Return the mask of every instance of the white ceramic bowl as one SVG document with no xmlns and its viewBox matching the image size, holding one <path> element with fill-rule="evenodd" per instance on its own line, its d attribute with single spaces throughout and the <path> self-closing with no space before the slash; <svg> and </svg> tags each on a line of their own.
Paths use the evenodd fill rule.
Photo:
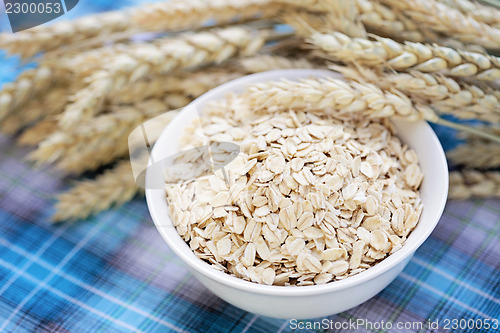
<svg viewBox="0 0 500 333">
<path fill-rule="evenodd" d="M 161 235 L 170 247 L 190 269 L 197 279 L 211 291 L 224 300 L 240 308 L 257 314 L 271 317 L 305 319 L 335 314 L 359 305 L 377 294 L 396 278 L 410 260 L 417 249 L 427 238 L 434 229 L 440 218 L 446 202 L 448 187 L 448 171 L 446 159 L 442 147 L 431 127 L 424 121 L 416 122 L 394 121 L 398 133 L 398 137 L 417 152 L 422 170 L 425 175 L 421 189 L 421 196 L 424 208 L 420 221 L 401 249 L 371 268 L 351 277 L 323 285 L 292 287 L 262 285 L 242 280 L 214 269 L 193 254 L 189 247 L 180 237 L 173 226 L 168 214 L 164 190 L 158 189 L 157 182 L 163 182 L 163 176 L 157 167 L 148 169 L 146 176 L 146 197 L 150 213 Z M 152 150 L 152 157 L 156 162 L 179 152 L 179 138 L 184 127 L 193 119 L 198 116 L 197 108 L 202 108 L 206 101 L 223 98 L 228 92 L 242 92 L 249 84 L 285 78 L 291 80 L 312 76 L 331 77 L 337 75 L 331 72 L 319 70 L 277 70 L 243 77 L 222 85 L 208 92 L 191 103 L 167 126 Z"/>
</svg>

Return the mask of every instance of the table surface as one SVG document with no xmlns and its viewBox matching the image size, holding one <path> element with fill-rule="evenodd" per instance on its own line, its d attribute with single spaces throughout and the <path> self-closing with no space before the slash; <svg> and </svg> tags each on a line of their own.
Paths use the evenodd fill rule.
<svg viewBox="0 0 500 333">
<path fill-rule="evenodd" d="M 72 180 L 64 179 L 52 169 L 36 169 L 24 160 L 30 149 L 16 147 L 12 138 L 0 136 L 0 332 L 196 332 L 292 332 L 298 325 L 294 322 L 257 316 L 229 305 L 201 286 L 163 241 L 150 219 L 144 198 L 137 198 L 122 207 L 107 211 L 81 222 L 53 225 L 48 221 L 54 212 L 54 195 L 70 186 Z M 431 331 L 427 328 L 396 329 L 396 323 L 423 323 L 439 321 L 441 327 L 437 331 L 446 331 L 443 326 L 447 320 L 459 319 L 498 320 L 500 315 L 500 201 L 491 199 L 449 202 L 438 226 L 401 274 L 383 291 L 362 305 L 327 319 L 340 323 L 363 319 L 375 325 L 362 328 L 358 332 L 398 332 Z M 0 62 L 0 85 L 14 79 L 20 71 L 17 59 L 4 57 Z M 114 8 L 118 3 L 81 1 L 76 16 Z M 457 144 L 453 131 L 439 127 L 434 127 L 446 149 Z M 375 324 L 382 321 L 395 323 L 392 329 L 377 329 Z M 314 322 L 318 325 L 322 318 L 302 323 L 305 331 L 313 331 L 306 327 Z M 6 29 L 5 16 L 0 16 L 0 28 Z M 493 332 L 492 328 L 475 331 Z M 348 328 L 342 332 L 356 331 Z"/>
</svg>

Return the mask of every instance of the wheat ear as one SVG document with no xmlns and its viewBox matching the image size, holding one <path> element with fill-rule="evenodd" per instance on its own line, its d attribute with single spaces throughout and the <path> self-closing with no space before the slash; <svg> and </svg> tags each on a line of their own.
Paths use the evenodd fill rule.
<svg viewBox="0 0 500 333">
<path fill-rule="evenodd" d="M 487 121 L 497 121 L 499 113 L 491 99 L 500 99 L 500 96 L 492 96 L 492 91 L 488 92 L 489 95 L 481 95 L 482 90 L 475 86 L 467 86 L 462 91 L 462 86 L 452 79 L 440 76 L 415 72 L 411 74 L 402 73 L 394 74 L 388 74 L 381 71 L 363 67 L 348 67 L 331 64 L 329 68 L 342 74 L 347 78 L 361 83 L 366 82 L 374 84 L 382 89 L 389 89 L 396 86 L 418 104 L 424 104 L 439 113 L 450 113 L 459 118 L 472 119 L 481 119 Z M 456 129 L 487 140 L 500 143 L 500 136 L 493 132 L 481 131 L 476 127 L 449 121 L 442 118 L 436 118 L 428 120 L 444 126 Z"/>
<path fill-rule="evenodd" d="M 51 134 L 55 132 L 58 128 L 57 124 L 57 120 L 48 118 L 42 121 L 29 128 L 22 132 L 22 133 L 16 141 L 21 145 L 35 146 Z"/>
<path fill-rule="evenodd" d="M 422 105 L 414 105 L 409 98 L 395 90 L 389 91 L 383 91 L 373 84 L 327 78 L 319 79 L 305 79 L 298 82 L 284 80 L 259 84 L 249 87 L 247 97 L 252 104 L 261 108 L 265 107 L 286 109 L 303 108 L 309 108 L 333 110 L 343 114 L 354 113 L 370 118 L 375 118 L 395 116 L 402 117 L 410 120 L 425 119 L 432 121 L 436 120 L 436 116 L 432 110 Z"/>
<path fill-rule="evenodd" d="M 243 70 L 249 73 L 254 73 L 278 69 L 310 68 L 314 68 L 319 67 L 305 58 L 293 58 L 281 56 L 264 54 L 263 55 L 259 55 L 242 59 L 237 62 L 237 66 L 241 66 Z"/>
<path fill-rule="evenodd" d="M 54 69 L 51 65 L 45 64 L 41 64 L 39 67 L 27 70 L 20 74 L 16 81 L 4 84 L 0 93 L 0 121 L 1 121 L 10 114 L 29 100 L 37 93 L 41 92 L 50 87 L 50 85 L 54 78 Z"/>
<path fill-rule="evenodd" d="M 125 155 L 128 151 L 127 140 L 128 135 L 133 129 L 144 121 L 168 111 L 168 105 L 162 99 L 151 99 L 130 105 L 109 107 L 111 112 L 97 116 L 68 131 L 60 129 L 41 142 L 36 150 L 30 154 L 30 159 L 40 164 L 57 162 L 59 168 L 68 172 L 77 174 L 87 170 L 92 170 L 101 165 L 106 164 L 121 156 Z"/>
<path fill-rule="evenodd" d="M 452 37 L 464 42 L 470 42 L 481 45 L 487 48 L 494 49 L 500 48 L 500 29 L 490 26 L 483 22 L 476 20 L 471 14 L 464 14 L 458 10 L 447 6 L 434 0 L 381 0 L 381 2 L 386 4 L 391 7 L 403 12 L 414 20 L 417 24 L 421 24 L 433 30 Z"/>
<path fill-rule="evenodd" d="M 450 184 L 449 199 L 462 200 L 468 199 L 472 197 L 482 198 L 495 197 L 500 197 L 500 171 L 482 172 L 474 170 L 465 170 L 463 171 L 452 171 L 449 176 Z"/>
<path fill-rule="evenodd" d="M 101 34 L 105 35 L 130 29 L 130 24 L 129 13 L 124 11 L 117 11 L 87 16 L 70 22 L 66 21 L 57 22 L 53 24 L 40 26 L 13 34 L 6 33 L 0 34 L 0 48 L 6 49 L 11 54 L 18 54 L 25 58 L 33 56 L 41 52 L 56 49 L 62 46 L 83 41 Z"/>
<path fill-rule="evenodd" d="M 362 0 L 356 0 L 355 2 L 359 11 L 359 20 L 366 26 L 367 30 L 374 32 L 387 37 L 415 42 L 422 42 L 435 39 L 437 37 L 436 34 L 419 26 L 399 11 L 393 10 L 376 1 Z"/>
<path fill-rule="evenodd" d="M 323 16 L 324 23 L 329 29 L 340 31 L 348 35 L 356 37 L 362 37 L 366 36 L 366 32 L 365 28 L 358 18 L 360 15 L 359 7 L 356 5 L 356 1 L 330 0 L 316 1 L 312 1 L 316 4 L 307 4 L 311 1 L 284 0 L 287 2 L 308 10 L 312 9 L 319 10 L 326 12 Z M 310 21 L 314 21 L 313 16 L 315 14 L 309 14 L 303 13 L 308 16 Z"/>
<path fill-rule="evenodd" d="M 212 20 L 217 24 L 225 24 L 236 20 L 241 21 L 257 18 L 273 18 L 282 7 L 277 4 L 276 1 L 260 0 L 219 0 L 215 1 L 195 0 L 175 0 L 171 1 L 144 5 L 139 9 L 134 11 L 131 20 L 133 25 L 139 26 L 143 29 L 151 31 L 168 31 L 184 29 L 191 29 L 204 26 Z"/>
<path fill-rule="evenodd" d="M 57 197 L 56 212 L 52 219 L 55 223 L 68 220 L 84 219 L 101 211 L 108 209 L 114 205 L 120 205 L 132 199 L 141 190 L 135 182 L 132 171 L 130 160 L 121 160 L 112 168 L 106 171 L 95 179 L 89 180 L 79 181 L 69 190 L 61 194 Z"/>
<path fill-rule="evenodd" d="M 68 128 L 98 112 L 106 98 L 111 94 L 147 76 L 153 75 L 164 74 L 171 71 L 200 66 L 212 63 L 219 63 L 234 57 L 254 54 L 264 45 L 267 32 L 251 30 L 237 27 L 229 28 L 205 32 L 185 34 L 179 37 L 165 38 L 152 43 L 141 43 L 130 45 L 125 52 L 117 55 L 111 63 L 88 78 L 89 85 L 74 95 L 74 103 L 68 105 L 61 118 L 61 126 Z"/>
<path fill-rule="evenodd" d="M 414 71 L 408 73 L 387 74 L 378 78 L 379 84 L 396 87 L 413 98 L 423 100 L 440 112 L 451 114 L 464 119 L 478 119 L 494 123 L 500 123 L 500 91 L 496 95 L 490 91 L 482 89 L 478 86 L 465 84 L 445 76 Z"/>
<path fill-rule="evenodd" d="M 336 60 L 347 62 L 353 62 L 370 66 L 384 66 L 400 70 L 407 70 L 412 69 L 423 72 L 438 72 L 452 76 L 473 78 L 479 80 L 493 81 L 500 78 L 500 58 L 493 56 L 479 53 L 463 51 L 456 51 L 447 47 L 409 42 L 401 44 L 389 39 L 379 37 L 375 40 L 356 38 L 351 38 L 344 34 L 338 32 L 334 32 L 329 34 L 313 33 L 308 41 L 316 46 L 330 57 Z"/>
<path fill-rule="evenodd" d="M 97 36 L 107 36 L 110 41 L 116 33 L 123 39 L 139 32 L 150 31 L 174 31 L 203 27 L 213 19 L 217 25 L 237 21 L 242 21 L 254 18 L 273 17 L 280 8 L 275 2 L 270 3 L 265 0 L 220 0 L 216 1 L 194 0 L 173 0 L 167 2 L 144 5 L 124 11 L 108 12 L 84 17 L 71 22 L 63 21 L 46 26 L 40 26 L 14 34 L 0 34 L 0 48 L 6 49 L 10 54 L 19 54 L 24 58 L 30 57 L 38 53 L 54 50 L 63 47 L 88 42 L 96 38 L 98 43 L 102 43 L 102 39 Z M 91 42 L 88 47 L 94 46 Z"/>
<path fill-rule="evenodd" d="M 163 96 L 167 96 L 173 92 L 179 93 L 186 96 L 193 97 L 197 97 L 204 93 L 210 89 L 228 81 L 235 79 L 244 75 L 241 71 L 222 68 L 209 68 L 191 72 L 187 72 L 169 75 L 158 75 L 136 82 L 132 85 L 125 86 L 124 88 L 112 94 L 109 98 L 114 104 L 124 104 L 139 101 L 148 98 L 159 98 Z"/>
<path fill-rule="evenodd" d="M 461 145 L 447 153 L 447 156 L 454 165 L 460 165 L 468 168 L 485 169 L 500 167 L 500 144 L 493 142 L 476 142 L 467 142 Z"/>
<path fill-rule="evenodd" d="M 500 26 L 500 10 L 494 7 L 490 6 L 486 6 L 479 3 L 475 1 L 465 0 L 439 0 L 448 6 L 456 9 L 463 13 L 463 14 L 470 15 L 477 20 L 485 23 L 491 26 L 498 27 Z"/>
<path fill-rule="evenodd" d="M 10 113 L 0 124 L 1 131 L 6 134 L 13 134 L 44 117 L 57 114 L 63 111 L 66 104 L 69 93 L 69 89 L 66 87 L 62 87 L 58 86 L 50 90 L 44 94 L 28 102 L 26 105 L 16 112 Z"/>
</svg>

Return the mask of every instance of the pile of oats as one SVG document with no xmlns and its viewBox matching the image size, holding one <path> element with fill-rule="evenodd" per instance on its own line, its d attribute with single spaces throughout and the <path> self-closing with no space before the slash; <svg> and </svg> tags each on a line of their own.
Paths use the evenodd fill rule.
<svg viewBox="0 0 500 333">
<path fill-rule="evenodd" d="M 177 230 L 196 255 L 217 269 L 248 281 L 270 285 L 307 285 L 322 284 L 352 276 L 371 267 L 391 254 L 399 250 L 418 222 L 422 209 L 418 190 L 423 178 L 416 153 L 400 142 L 388 120 L 366 120 L 347 115 L 339 116 L 325 110 L 298 110 L 276 111 L 271 108 L 258 110 L 247 103 L 242 95 L 211 103 L 203 112 L 203 117 L 185 131 L 183 150 L 205 145 L 207 141 L 234 142 L 240 146 L 241 152 L 224 168 L 200 177 L 166 185 L 167 199 L 172 220 Z"/>
</svg>

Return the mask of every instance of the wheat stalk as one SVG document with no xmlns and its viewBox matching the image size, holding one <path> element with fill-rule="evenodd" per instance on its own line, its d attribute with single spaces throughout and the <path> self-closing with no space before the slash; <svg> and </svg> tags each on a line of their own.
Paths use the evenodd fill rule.
<svg viewBox="0 0 500 333">
<path fill-rule="evenodd" d="M 467 142 L 461 145 L 447 153 L 447 156 L 454 165 L 460 165 L 468 168 L 485 169 L 500 167 L 500 144 L 492 142 L 471 141 L 473 142 Z"/>
<path fill-rule="evenodd" d="M 454 171 L 450 172 L 450 184 L 449 199 L 462 200 L 468 199 L 472 197 L 482 198 L 493 197 L 500 197 L 500 171 L 482 172 L 474 170 L 465 170 L 463 171 Z"/>
<path fill-rule="evenodd" d="M 473 78 L 479 80 L 493 81 L 500 78 L 500 58 L 493 56 L 479 53 L 463 51 L 456 51 L 447 47 L 409 42 L 401 44 L 390 39 L 377 37 L 376 40 L 371 40 L 359 38 L 351 38 L 339 32 L 335 32 L 328 34 L 314 33 L 310 36 L 309 41 L 333 59 L 345 62 L 353 62 L 370 66 L 383 66 L 400 70 L 407 70 L 412 69 L 423 72 L 438 72 L 452 76 Z"/>
<path fill-rule="evenodd" d="M 25 130 L 19 137 L 16 141 L 21 145 L 25 145 L 34 146 L 38 144 L 42 140 L 50 135 L 56 131 L 58 127 L 57 124 L 57 120 L 48 118 L 44 120 Z"/>
<path fill-rule="evenodd" d="M 497 125 L 491 126 L 480 125 L 475 127 L 478 130 L 482 132 L 490 133 L 494 135 L 500 136 L 500 126 Z M 471 133 L 457 133 L 457 138 L 476 143 L 483 142 L 489 142 L 489 141 L 470 134 Z"/>
<path fill-rule="evenodd" d="M 259 108 L 269 107 L 286 109 L 305 108 L 325 109 L 337 111 L 341 114 L 347 114 L 351 113 L 370 118 L 375 118 L 396 116 L 411 120 L 426 119 L 434 122 L 437 117 L 431 109 L 423 105 L 416 105 L 407 97 L 396 90 L 384 91 L 372 84 L 328 78 L 306 79 L 297 82 L 285 80 L 254 85 L 249 88 L 246 98 L 254 105 Z"/>
<path fill-rule="evenodd" d="M 121 160 L 112 168 L 106 171 L 95 179 L 89 180 L 79 181 L 68 191 L 61 194 L 57 197 L 56 212 L 52 219 L 55 223 L 68 220 L 84 219 L 101 211 L 108 209 L 114 205 L 120 205 L 132 199 L 141 190 L 135 182 L 132 171 L 130 160 Z"/>
<path fill-rule="evenodd" d="M 447 6 L 434 0 L 381 0 L 381 2 L 386 4 L 392 8 L 402 11 L 417 23 L 425 26 L 433 30 L 444 34 L 450 36 L 463 42 L 470 42 L 478 44 L 491 49 L 496 49 L 500 48 L 500 29 L 490 26 L 483 22 L 476 20 L 471 14 L 464 14 L 458 10 Z"/>
<path fill-rule="evenodd" d="M 79 91 L 73 96 L 74 102 L 67 107 L 62 116 L 60 124 L 64 127 L 70 127 L 85 119 L 89 118 L 98 111 L 108 96 L 130 84 L 150 75 L 164 74 L 170 71 L 196 67 L 212 63 L 219 63 L 239 55 L 250 55 L 255 53 L 264 45 L 267 32 L 251 30 L 237 27 L 223 29 L 206 32 L 186 34 L 178 37 L 161 39 L 153 43 L 139 43 L 128 46 L 126 53 L 118 54 L 111 63 L 88 78 L 89 83 L 87 87 Z"/>
</svg>

